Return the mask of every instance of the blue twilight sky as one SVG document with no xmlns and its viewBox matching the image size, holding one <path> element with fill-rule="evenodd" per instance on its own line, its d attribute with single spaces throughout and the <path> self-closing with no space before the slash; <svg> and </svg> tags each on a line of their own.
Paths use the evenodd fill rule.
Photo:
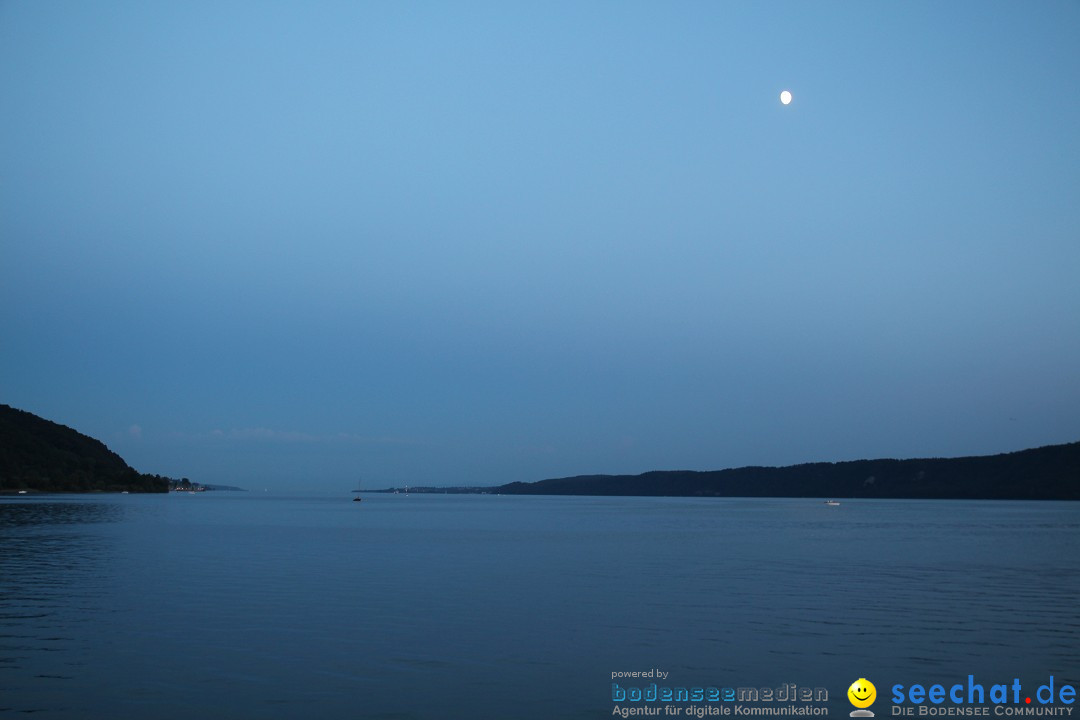
<svg viewBox="0 0 1080 720">
<path fill-rule="evenodd" d="M 1080 438 L 1080 2 L 1011 2 L 42 2 L 0 1 L 0 400 L 101 438 L 139 470 L 249 487 L 330 490 L 397 484 L 488 484 L 587 473 L 625 473 L 846 459 L 996 453 Z"/>
</svg>

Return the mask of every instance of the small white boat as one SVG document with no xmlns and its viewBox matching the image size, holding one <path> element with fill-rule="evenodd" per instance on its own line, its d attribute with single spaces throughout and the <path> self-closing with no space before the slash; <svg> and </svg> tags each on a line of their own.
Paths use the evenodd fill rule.
<svg viewBox="0 0 1080 720">
<path fill-rule="evenodd" d="M 823 502 L 827 506 L 839 506 L 841 503 L 838 501 L 831 500 L 827 500 Z"/>
</svg>

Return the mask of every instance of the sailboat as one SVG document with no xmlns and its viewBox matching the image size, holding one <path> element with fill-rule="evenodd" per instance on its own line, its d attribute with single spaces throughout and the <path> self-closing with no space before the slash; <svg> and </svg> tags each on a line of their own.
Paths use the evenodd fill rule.
<svg viewBox="0 0 1080 720">
<path fill-rule="evenodd" d="M 360 482 L 358 479 L 358 489 L 357 489 L 351 492 L 356 493 L 356 495 L 353 499 L 354 502 L 360 502 L 363 500 L 362 499 L 358 493 L 360 493 L 361 492 L 360 487 Z"/>
</svg>

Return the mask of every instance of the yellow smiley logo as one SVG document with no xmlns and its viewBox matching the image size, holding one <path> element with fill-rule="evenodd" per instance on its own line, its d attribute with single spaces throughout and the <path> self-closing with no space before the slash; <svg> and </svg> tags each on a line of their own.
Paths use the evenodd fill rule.
<svg viewBox="0 0 1080 720">
<path fill-rule="evenodd" d="M 864 678 L 859 678 L 848 689 L 848 697 L 853 706 L 861 709 L 866 708 L 873 704 L 876 698 L 876 688 L 872 683 Z"/>
</svg>

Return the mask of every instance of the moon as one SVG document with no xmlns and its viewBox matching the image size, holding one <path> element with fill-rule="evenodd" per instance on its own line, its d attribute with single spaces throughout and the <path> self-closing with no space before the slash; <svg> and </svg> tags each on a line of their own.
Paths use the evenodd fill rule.
<svg viewBox="0 0 1080 720">
<path fill-rule="evenodd" d="M 787 105 L 791 103 L 792 99 L 792 94 L 787 90 L 783 90 L 780 94 L 780 100 L 783 105 Z"/>
</svg>

